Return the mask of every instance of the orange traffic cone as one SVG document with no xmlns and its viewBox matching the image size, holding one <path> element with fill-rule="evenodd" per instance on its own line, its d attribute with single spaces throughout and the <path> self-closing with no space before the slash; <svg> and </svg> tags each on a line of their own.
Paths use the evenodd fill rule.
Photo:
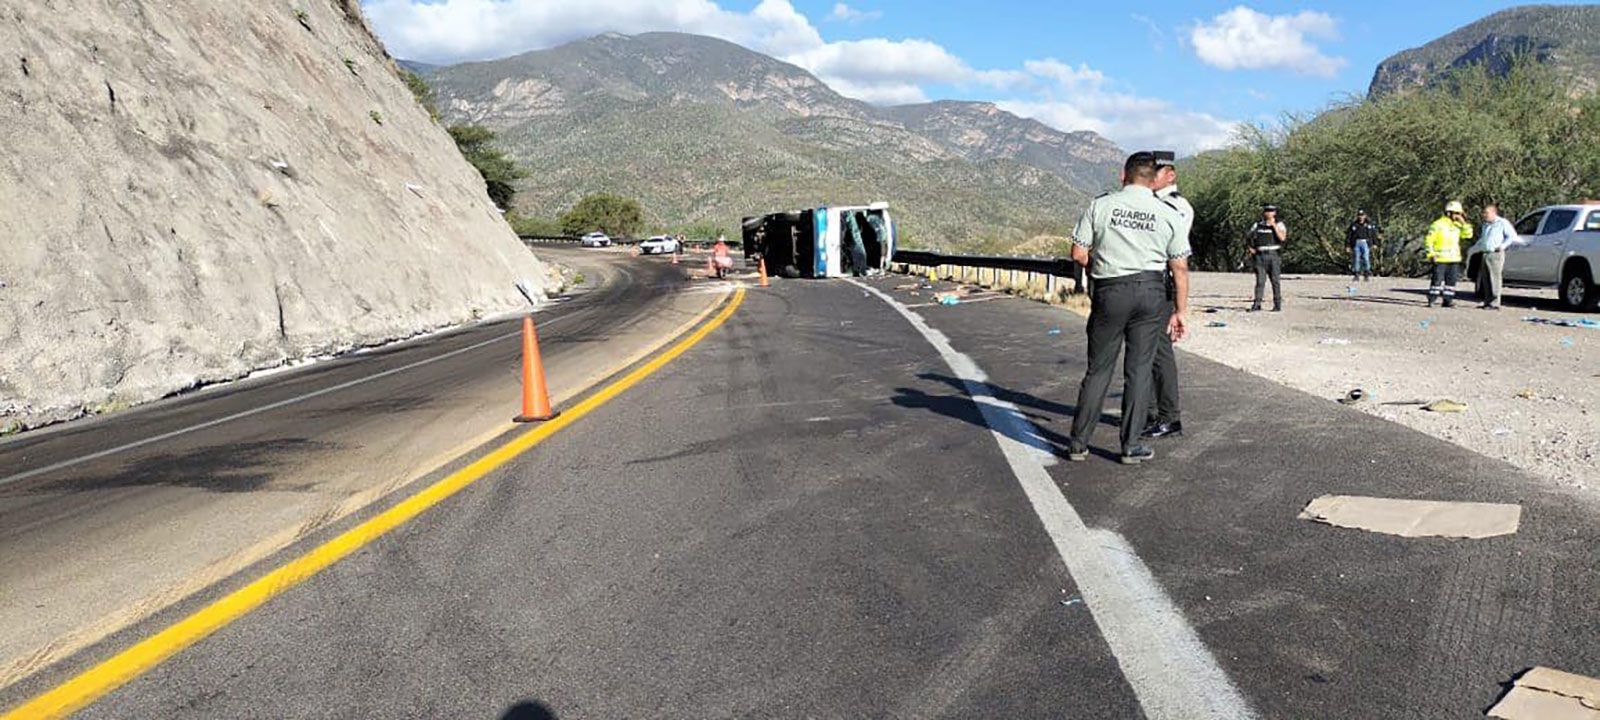
<svg viewBox="0 0 1600 720">
<path fill-rule="evenodd" d="M 556 417 L 559 413 L 552 410 L 547 389 L 544 370 L 533 319 L 529 316 L 524 318 L 523 325 L 522 402 L 521 414 L 514 418 L 514 422 L 525 423 L 545 421 Z"/>
<path fill-rule="evenodd" d="M 764 288 L 769 287 L 769 281 L 766 266 L 763 256 L 759 261 L 758 267 L 759 271 L 759 285 Z"/>
<path fill-rule="evenodd" d="M 676 248 L 673 253 L 671 263 L 677 265 L 680 263 L 679 252 Z"/>
</svg>

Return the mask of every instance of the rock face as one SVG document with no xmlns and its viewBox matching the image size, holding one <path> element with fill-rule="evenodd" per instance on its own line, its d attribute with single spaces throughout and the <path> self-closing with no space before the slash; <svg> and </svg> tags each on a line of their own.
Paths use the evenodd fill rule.
<svg viewBox="0 0 1600 720">
<path fill-rule="evenodd" d="M 1600 76 L 1600 37 L 1593 32 L 1600 23 L 1600 5 L 1557 6 L 1553 5 L 1528 5 L 1500 11 L 1456 30 L 1423 46 L 1398 53 L 1378 65 L 1369 89 L 1369 96 L 1376 97 L 1394 93 L 1403 93 L 1427 86 L 1451 70 L 1472 65 L 1484 65 L 1493 73 L 1504 73 L 1518 57 L 1552 65 L 1557 71 L 1571 80 L 1575 92 L 1593 91 Z"/>
<path fill-rule="evenodd" d="M 0 431 L 133 403 L 321 353 L 403 337 L 525 304 L 513 285 L 522 278 L 543 289 L 546 270 L 517 239 L 488 199 L 481 179 L 397 78 L 391 60 L 363 22 L 356 0 L 306 0 L 302 3 L 0 0 L 0 47 L 7 48 L 0 72 Z"/>
</svg>

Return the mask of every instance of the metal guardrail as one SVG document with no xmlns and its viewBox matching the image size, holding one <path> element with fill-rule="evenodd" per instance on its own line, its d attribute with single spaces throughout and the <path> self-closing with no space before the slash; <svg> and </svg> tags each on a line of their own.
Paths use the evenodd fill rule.
<svg viewBox="0 0 1600 720">
<path fill-rule="evenodd" d="M 1006 256 L 979 256 L 953 255 L 924 251 L 896 251 L 891 259 L 891 265 L 903 265 L 909 273 L 913 266 L 923 268 L 942 278 L 976 282 L 993 286 L 1012 286 L 1035 287 L 1036 278 L 1042 276 L 1044 290 L 1049 297 L 1059 297 L 1065 286 L 1058 287 L 1058 279 L 1071 279 L 1070 294 L 1078 294 L 1087 291 L 1087 280 L 1083 268 L 1069 258 L 1041 258 Z"/>
<path fill-rule="evenodd" d="M 951 255 L 926 251 L 899 250 L 891 258 L 892 263 L 932 267 L 946 266 L 976 268 L 1034 273 L 1058 277 L 1077 278 L 1080 274 L 1076 263 L 1068 258 L 1039 258 L 1008 256 L 977 256 Z"/>
</svg>

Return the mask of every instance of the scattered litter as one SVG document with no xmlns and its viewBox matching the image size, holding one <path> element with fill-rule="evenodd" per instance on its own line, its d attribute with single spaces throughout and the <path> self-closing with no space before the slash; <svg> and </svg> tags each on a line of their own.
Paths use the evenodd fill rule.
<svg viewBox="0 0 1600 720">
<path fill-rule="evenodd" d="M 920 297 L 921 293 L 917 291 L 912 291 L 908 294 L 912 296 Z"/>
<path fill-rule="evenodd" d="M 1223 328 L 1228 327 L 1228 323 L 1221 321 L 1211 321 L 1206 324 L 1206 327 L 1211 328 Z"/>
<path fill-rule="evenodd" d="M 1600 680 L 1540 666 L 1530 669 L 1515 680 L 1510 690 L 1487 712 L 1487 716 L 1504 720 L 1600 720 Z"/>
<path fill-rule="evenodd" d="M 1538 397 L 1532 388 L 1524 388 L 1515 394 L 1515 397 L 1523 399 L 1535 399 Z"/>
<path fill-rule="evenodd" d="M 1330 525 L 1412 538 L 1419 537 L 1484 538 L 1512 534 L 1518 530 L 1522 509 L 1520 505 L 1489 503 L 1414 500 L 1356 496 L 1325 495 L 1310 502 L 1298 518 Z"/>
<path fill-rule="evenodd" d="M 1353 296 L 1357 293 L 1358 289 L 1354 286 L 1347 286 L 1347 294 Z"/>
<path fill-rule="evenodd" d="M 1215 314 L 1220 312 L 1220 309 L 1215 307 L 1209 307 L 1204 310 L 1205 313 L 1210 314 Z"/>
<path fill-rule="evenodd" d="M 1420 327 L 1425 330 L 1429 328 L 1434 321 L 1431 319 L 1425 319 L 1419 322 Z"/>
<path fill-rule="evenodd" d="M 1081 597 L 1075 597 L 1070 599 L 1060 601 L 1061 606 L 1071 606 L 1084 603 Z"/>
<path fill-rule="evenodd" d="M 1343 346 L 1351 344 L 1349 340 L 1340 338 L 1325 338 L 1320 341 L 1319 345 L 1336 346 Z"/>
<path fill-rule="evenodd" d="M 1600 329 L 1600 321 L 1587 318 L 1576 319 L 1564 318 L 1546 318 L 1535 316 L 1525 316 L 1522 321 L 1538 324 L 1574 328 Z"/>
<path fill-rule="evenodd" d="M 909 290 L 916 289 L 920 287 L 920 285 L 916 283 L 903 283 L 895 286 L 894 290 Z"/>
<path fill-rule="evenodd" d="M 1438 399 L 1423 405 L 1423 409 L 1431 412 L 1442 413 L 1457 413 L 1464 412 L 1467 408 L 1467 404 L 1449 399 Z"/>
<path fill-rule="evenodd" d="M 1569 336 L 1563 336 L 1560 340 L 1560 345 L 1564 348 L 1570 348 L 1574 347 L 1575 343 L 1573 339 Z"/>
<path fill-rule="evenodd" d="M 1343 404 L 1350 405 L 1359 403 L 1367 398 L 1366 392 L 1360 388 L 1350 390 L 1343 398 L 1341 398 L 1337 401 Z"/>
<path fill-rule="evenodd" d="M 849 320 L 840 321 L 840 327 L 853 325 L 853 321 Z"/>
<path fill-rule="evenodd" d="M 1496 436 L 1508 436 L 1514 433 L 1511 428 L 1500 427 L 1492 430 L 1491 433 Z"/>
<path fill-rule="evenodd" d="M 1414 400 L 1393 401 L 1381 403 L 1382 405 L 1389 406 L 1420 406 L 1428 404 L 1429 401 L 1421 399 L 1412 399 Z"/>
<path fill-rule="evenodd" d="M 862 293 L 862 297 L 866 298 L 870 298 L 872 296 L 871 295 L 869 291 L 863 290 Z"/>
<path fill-rule="evenodd" d="M 959 304 L 960 300 L 960 296 L 956 293 L 950 292 L 936 294 L 936 300 L 939 305 L 950 306 Z"/>
<path fill-rule="evenodd" d="M 0 281 L 0 289 L 3 289 L 9 286 L 7 284 L 5 281 L 1 280 Z"/>
<path fill-rule="evenodd" d="M 1053 328 L 1049 330 L 1045 334 L 1055 336 L 1061 334 L 1061 328 Z"/>
</svg>

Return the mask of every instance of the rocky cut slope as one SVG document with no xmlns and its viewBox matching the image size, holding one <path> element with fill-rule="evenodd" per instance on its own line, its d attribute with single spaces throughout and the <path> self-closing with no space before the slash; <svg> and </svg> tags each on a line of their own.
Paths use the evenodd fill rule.
<svg viewBox="0 0 1600 720">
<path fill-rule="evenodd" d="M 0 46 L 7 49 L 0 73 L 0 430 L 121 406 L 329 351 L 397 338 L 519 307 L 518 279 L 543 287 L 544 268 L 517 240 L 445 132 L 417 105 L 352 0 L 169 3 L 150 0 L 0 1 Z"/>
</svg>

